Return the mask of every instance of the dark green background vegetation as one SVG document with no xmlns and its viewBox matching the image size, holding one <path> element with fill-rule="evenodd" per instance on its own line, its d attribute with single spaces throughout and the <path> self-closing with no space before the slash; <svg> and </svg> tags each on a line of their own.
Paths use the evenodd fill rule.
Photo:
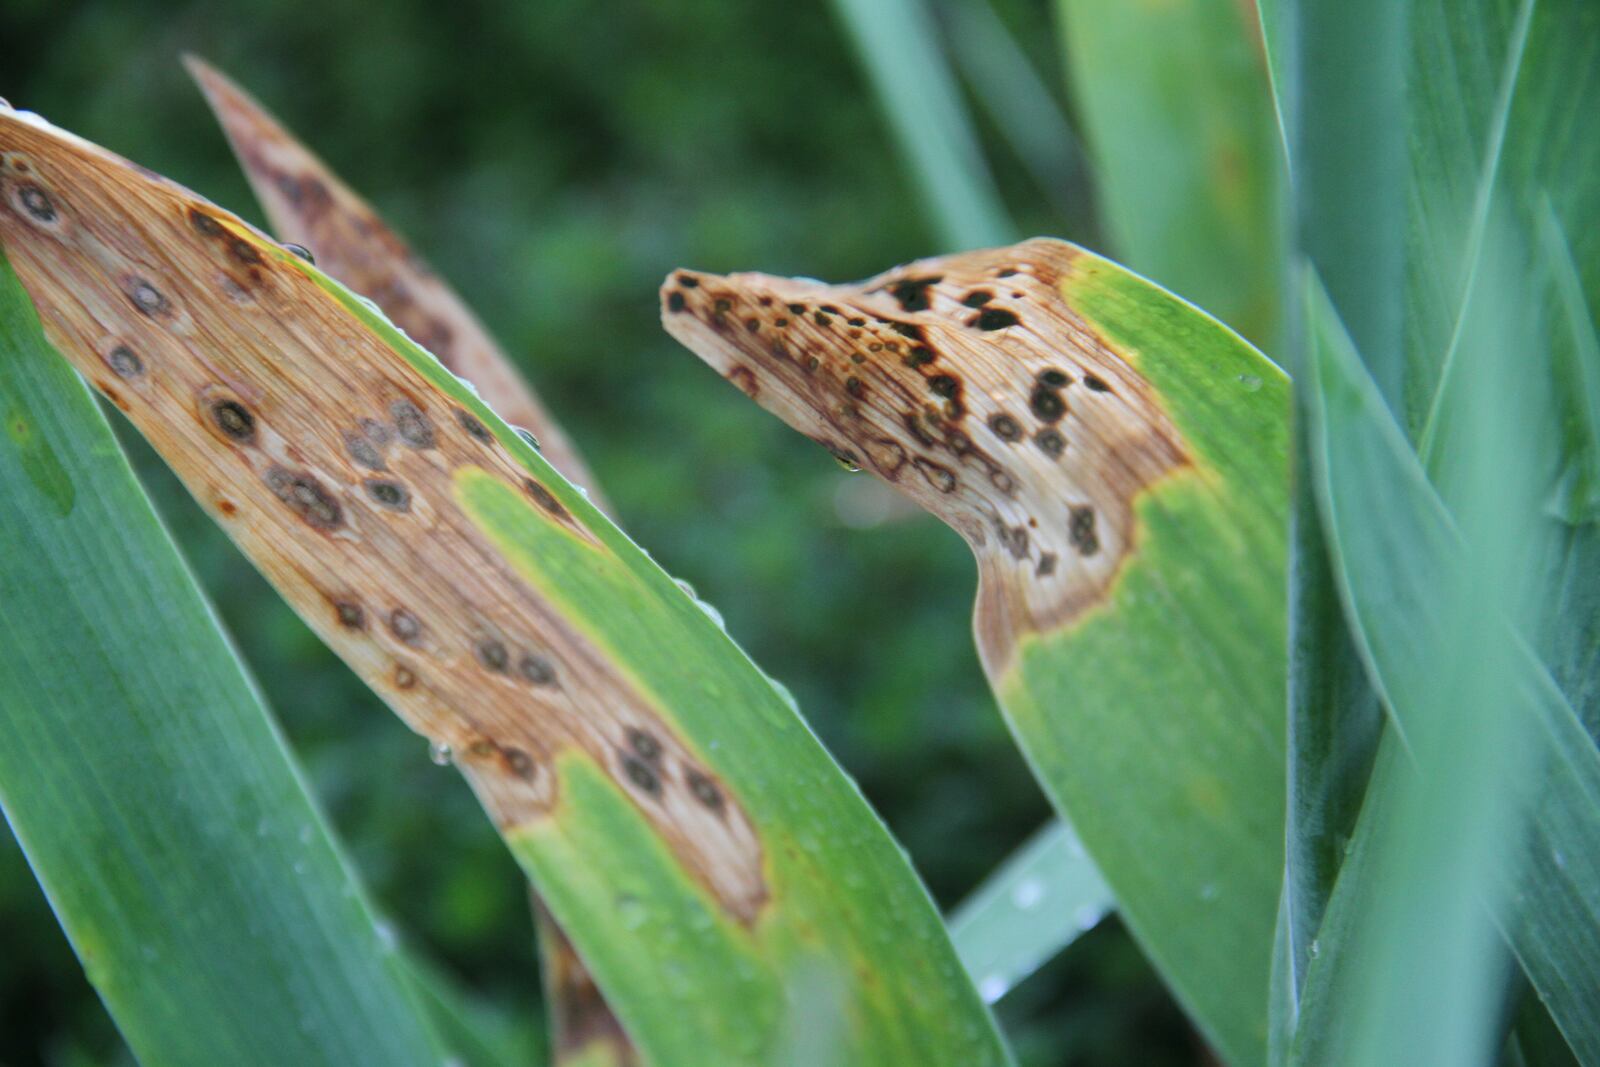
<svg viewBox="0 0 1600 1067">
<path fill-rule="evenodd" d="M 178 55 L 194 50 L 242 81 L 373 202 L 462 290 L 522 365 L 588 457 L 632 536 L 724 613 L 731 633 L 797 696 L 808 719 L 904 843 L 942 906 L 951 906 L 1049 815 L 1045 801 L 1009 740 L 979 671 L 968 631 L 974 569 L 958 539 L 747 403 L 657 327 L 655 285 L 670 268 L 754 269 L 846 280 L 943 250 L 839 25 L 825 0 L 548 0 L 527 4 L 254 0 L 217 3 L 9 0 L 0 14 L 0 94 L 260 222 L 261 215 Z M 512 1014 L 534 1015 L 538 990 L 522 877 L 460 779 L 428 762 L 425 742 L 404 729 L 294 617 L 138 442 L 124 435 L 160 505 L 263 686 L 361 869 L 398 928 Z M 1024 1063 L 1081 1064 L 1198 1062 L 1203 1054 L 1124 932 L 1112 921 L 1006 1000 L 1002 1012 Z M 0 1065 L 104 1063 L 125 1056 L 12 840 L 0 838 Z M 1022 229 L 1097 244 L 1084 175 L 1062 174 L 1058 189 L 1041 190 L 993 137 L 998 181 Z M 1062 82 L 1048 2 L 995 3 L 1052 87 Z"/>
</svg>

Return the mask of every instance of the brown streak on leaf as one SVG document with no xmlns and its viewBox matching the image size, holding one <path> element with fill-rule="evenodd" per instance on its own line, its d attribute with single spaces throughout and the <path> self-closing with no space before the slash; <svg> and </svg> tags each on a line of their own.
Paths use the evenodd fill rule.
<svg viewBox="0 0 1600 1067">
<path fill-rule="evenodd" d="M 589 469 L 510 360 L 458 295 L 361 199 L 250 96 L 216 70 L 192 56 L 185 61 L 220 121 L 273 227 L 284 241 L 310 248 L 320 269 L 378 304 L 390 319 L 455 373 L 474 383 L 487 403 L 509 423 L 527 428 L 538 438 L 544 457 L 570 480 L 589 488 L 591 502 L 609 512 Z"/>
<path fill-rule="evenodd" d="M 591 975 L 572 944 L 543 903 L 534 896 L 533 905 L 539 936 L 540 952 L 546 998 L 550 1005 L 552 1061 L 557 1067 L 572 1062 L 595 1062 L 597 1047 L 604 1046 L 607 1051 L 602 1061 L 613 1067 L 634 1067 L 641 1062 L 637 1052 L 619 1021 L 606 1004 Z"/>
<path fill-rule="evenodd" d="M 864 465 L 960 532 L 978 556 L 981 580 L 976 622 L 980 651 L 991 676 L 1003 673 L 1022 634 L 1065 627 L 1104 600 L 1138 544 L 1134 501 L 1162 478 L 1192 464 L 1186 448 L 1147 381 L 1065 301 L 1057 287 L 1080 252 L 1065 242 L 1042 240 L 912 263 L 859 284 L 834 286 L 757 274 L 711 275 L 675 270 L 662 286 L 662 320 L 672 335 L 791 426 L 838 454 L 864 458 Z M 726 331 L 716 324 L 727 317 L 756 321 L 755 330 Z M 843 331 L 841 316 L 864 325 Z"/>
<path fill-rule="evenodd" d="M 142 371 L 122 396 L 129 416 L 201 502 L 215 509 L 226 492 L 232 517 L 223 527 L 314 629 L 417 733 L 450 746 L 485 806 L 504 830 L 547 817 L 557 803 L 556 755 L 580 750 L 614 780 L 708 893 L 741 921 L 752 922 L 767 899 L 760 839 L 738 799 L 722 784 L 714 811 L 688 782 L 711 773 L 626 673 L 514 567 L 455 501 L 456 475 L 470 467 L 488 472 L 516 492 L 531 473 L 503 444 L 486 445 L 451 416 L 462 402 L 444 393 L 327 292 L 302 263 L 239 220 L 171 183 L 150 180 L 119 158 L 31 118 L 0 111 L 0 244 L 41 315 L 49 340 L 91 380 L 102 378 L 109 338 L 137 353 Z M 657 789 L 642 789 L 616 758 L 640 730 L 659 744 Z M 238 305 L 216 283 L 218 265 L 238 259 L 238 242 L 260 254 L 249 280 L 252 300 Z M 569 507 L 555 513 L 530 507 L 528 521 L 547 523 L 602 559 L 609 550 Z M 389 492 L 374 497 L 365 484 L 372 470 L 352 456 L 348 439 L 357 434 L 382 453 Z M 49 195 L 54 215 L 45 221 L 17 209 L 18 161 L 27 164 L 26 180 Z M 361 606 L 366 628 L 344 625 L 329 601 Z M 129 299 L 128 277 L 160 294 L 160 315 L 154 298 Z M 197 209 L 217 221 L 215 233 L 191 223 Z"/>
</svg>

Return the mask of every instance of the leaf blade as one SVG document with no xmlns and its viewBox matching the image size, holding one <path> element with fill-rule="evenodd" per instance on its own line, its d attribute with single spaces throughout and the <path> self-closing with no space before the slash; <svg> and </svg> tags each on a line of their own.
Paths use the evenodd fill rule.
<svg viewBox="0 0 1600 1067">
<path fill-rule="evenodd" d="M 7 433 L 0 443 L 0 489 L 9 503 L 0 522 L 6 550 L 0 553 L 0 630 L 8 651 L 0 660 L 1 795 L 6 815 L 96 987 L 133 1050 L 150 1063 L 197 1064 L 269 1062 L 435 1064 L 440 1057 L 401 969 L 270 719 L 84 387 L 48 347 L 28 299 L 0 252 L 0 395 L 7 396 Z"/>
<path fill-rule="evenodd" d="M 452 753 L 641 1050 L 657 1064 L 766 1061 L 796 1032 L 791 986 L 814 964 L 826 970 L 841 1062 L 879 1063 L 906 1056 L 956 1064 L 1006 1061 L 988 1014 L 963 975 L 933 906 L 902 854 L 793 709 L 705 612 L 469 389 L 352 293 L 231 217 L 81 141 L 0 113 L 0 144 L 32 157 L 32 178 L 58 208 L 62 228 L 0 215 L 0 235 L 32 262 L 33 297 L 59 315 L 65 354 L 127 402 L 130 417 L 317 632 L 410 724 Z M 750 994 L 736 1023 L 724 1002 L 679 1014 L 670 969 L 687 961 Z M 105 379 L 95 337 L 126 331 L 157 370 L 132 397 Z M 623 920 L 636 914 L 650 924 L 644 934 Z"/>
</svg>

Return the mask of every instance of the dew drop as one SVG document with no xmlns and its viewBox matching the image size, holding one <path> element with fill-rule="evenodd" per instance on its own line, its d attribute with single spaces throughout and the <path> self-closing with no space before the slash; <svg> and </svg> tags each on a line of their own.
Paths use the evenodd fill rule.
<svg viewBox="0 0 1600 1067">
<path fill-rule="evenodd" d="M 1256 392 L 1262 387 L 1262 380 L 1259 376 L 1247 374 L 1242 374 L 1238 376 L 1238 380 L 1245 388 L 1248 392 Z"/>
<path fill-rule="evenodd" d="M 1315 959 L 1319 957 L 1320 953 L 1320 940 L 1313 940 L 1309 946 L 1309 954 L 1310 958 Z"/>
<path fill-rule="evenodd" d="M 1028 878 L 1021 881 L 1014 886 L 1011 896 L 1013 905 L 1020 910 L 1030 910 L 1038 906 L 1045 894 L 1045 889 L 1042 881 L 1037 878 Z"/>
<path fill-rule="evenodd" d="M 979 986 L 980 995 L 986 1004 L 993 1004 L 1003 997 L 1008 989 L 1008 984 L 1003 976 L 996 974 L 990 974 L 982 979 Z"/>
<path fill-rule="evenodd" d="M 532 432 L 525 428 L 518 426 L 513 427 L 514 432 L 536 451 L 541 451 L 541 446 L 539 440 Z"/>
<path fill-rule="evenodd" d="M 1084 905 L 1075 910 L 1073 914 L 1073 920 L 1081 932 L 1092 929 L 1104 915 L 1104 908 L 1097 905 Z"/>
<path fill-rule="evenodd" d="M 636 897 L 629 895 L 622 895 L 617 898 L 616 905 L 620 921 L 625 928 L 631 930 L 638 930 L 646 921 L 648 916 L 644 904 Z"/>
<path fill-rule="evenodd" d="M 298 244 L 290 243 L 286 243 L 281 247 L 309 263 L 315 265 L 315 259 L 313 253 L 306 247 Z"/>
<path fill-rule="evenodd" d="M 435 765 L 444 766 L 449 765 L 453 758 L 453 751 L 451 746 L 446 742 L 434 740 L 429 743 L 429 758 Z"/>
</svg>

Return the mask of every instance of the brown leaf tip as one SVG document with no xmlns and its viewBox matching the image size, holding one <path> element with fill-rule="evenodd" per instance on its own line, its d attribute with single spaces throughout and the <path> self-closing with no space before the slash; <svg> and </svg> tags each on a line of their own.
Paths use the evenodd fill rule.
<svg viewBox="0 0 1600 1067">
<path fill-rule="evenodd" d="M 1151 388 L 1130 362 L 1074 311 L 1057 288 L 1080 252 L 1064 242 L 1040 240 L 914 263 L 851 286 L 752 274 L 721 276 L 680 269 L 666 279 L 661 294 L 663 323 L 670 333 L 759 403 L 851 465 L 868 468 L 945 520 L 970 541 L 983 566 L 986 608 L 980 605 L 980 635 L 991 664 L 1005 659 L 1018 631 L 1058 626 L 1101 600 L 1136 541 L 1133 501 L 1145 488 L 1188 461 L 1186 449 Z"/>
</svg>

